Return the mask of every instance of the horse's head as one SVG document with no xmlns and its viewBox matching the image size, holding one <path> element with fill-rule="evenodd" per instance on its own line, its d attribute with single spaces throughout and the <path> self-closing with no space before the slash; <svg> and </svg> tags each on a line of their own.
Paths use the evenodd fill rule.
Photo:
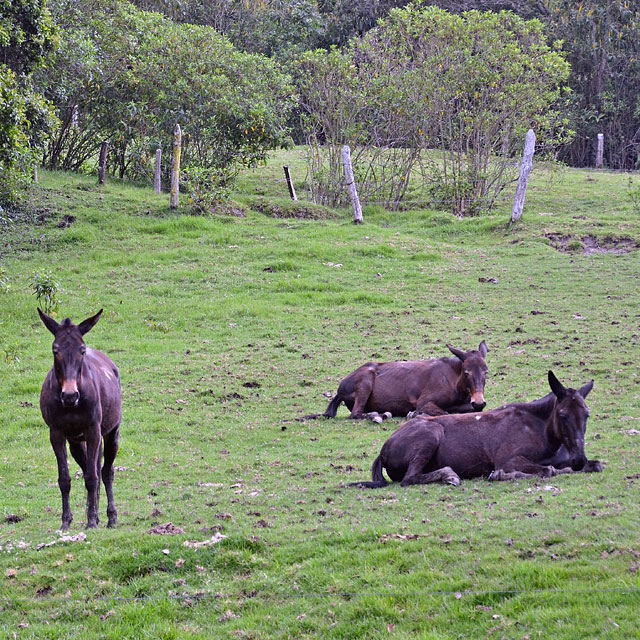
<svg viewBox="0 0 640 640">
<path fill-rule="evenodd" d="M 59 323 L 44 313 L 38 308 L 39 315 L 45 325 L 54 336 L 54 340 L 52 348 L 54 359 L 54 372 L 60 388 L 60 400 L 64 407 L 74 407 L 78 405 L 80 398 L 80 379 L 86 348 L 83 337 L 98 321 L 102 313 L 102 309 L 95 315 L 75 326 L 68 317 Z"/>
<path fill-rule="evenodd" d="M 462 381 L 464 390 L 470 398 L 470 403 L 476 411 L 482 411 L 486 405 L 484 397 L 484 389 L 488 368 L 485 359 L 488 349 L 484 339 L 480 344 L 477 350 L 473 350 L 465 352 L 448 345 L 449 350 L 462 362 Z"/>
<path fill-rule="evenodd" d="M 552 416 L 552 429 L 554 434 L 561 442 L 569 453 L 569 459 L 572 470 L 577 471 L 583 468 L 587 461 L 584 451 L 584 440 L 587 420 L 590 415 L 585 400 L 594 385 L 593 380 L 577 390 L 564 387 L 550 370 L 548 376 L 550 387 L 556 397 L 555 407 Z"/>
</svg>

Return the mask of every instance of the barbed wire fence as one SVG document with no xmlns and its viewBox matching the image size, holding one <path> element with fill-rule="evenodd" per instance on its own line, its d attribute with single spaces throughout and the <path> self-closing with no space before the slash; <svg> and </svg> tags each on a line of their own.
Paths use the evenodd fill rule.
<svg viewBox="0 0 640 640">
<path fill-rule="evenodd" d="M 561 595 L 628 594 L 640 597 L 640 587 L 628 587 L 569 589 L 548 588 L 524 589 L 454 590 L 392 591 L 370 591 L 278 592 L 264 591 L 228 593 L 205 593 L 201 592 L 185 593 L 169 593 L 149 595 L 125 596 L 109 595 L 91 596 L 79 598 L 61 597 L 30 597 L 0 598 L 0 603 L 9 606 L 13 606 L 27 602 L 31 603 L 48 604 L 100 602 L 153 602 L 177 600 L 183 601 L 188 600 L 196 601 L 203 600 L 232 600 L 242 598 L 257 598 L 265 600 L 284 600 L 338 598 L 344 599 L 365 598 L 391 598 L 452 597 L 459 600 L 466 597 L 474 597 L 526 595 Z"/>
</svg>

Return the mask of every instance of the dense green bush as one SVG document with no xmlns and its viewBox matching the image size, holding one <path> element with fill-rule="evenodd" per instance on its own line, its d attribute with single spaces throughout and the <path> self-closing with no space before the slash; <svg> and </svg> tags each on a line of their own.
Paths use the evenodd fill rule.
<svg viewBox="0 0 640 640">
<path fill-rule="evenodd" d="M 57 39 L 52 19 L 44 0 L 6 0 L 0 3 L 0 94 L 0 202 L 14 202 L 23 192 L 30 180 L 38 151 L 43 147 L 56 124 L 50 104 L 33 86 L 31 76 L 32 71 L 45 63 L 47 57 L 55 47 Z"/>
<path fill-rule="evenodd" d="M 560 53 L 547 45 L 541 22 L 524 20 L 511 13 L 466 12 L 462 17 L 437 8 L 412 5 L 393 11 L 361 40 L 353 41 L 348 50 L 313 51 L 300 58 L 298 75 L 309 137 L 312 147 L 312 176 L 318 184 L 314 188 L 328 202 L 340 187 L 339 147 L 347 143 L 354 147 L 361 167 L 358 186 L 363 198 L 397 208 L 405 198 L 411 174 L 419 170 L 422 178 L 432 185 L 435 203 L 463 216 L 491 207 L 499 193 L 514 179 L 513 155 L 521 149 L 526 131 L 532 127 L 545 145 L 554 146 L 569 133 L 555 105 L 570 68 Z"/>
<path fill-rule="evenodd" d="M 273 61 L 262 56 L 240 52 L 224 37 L 209 27 L 175 23 L 159 14 L 140 11 L 127 3 L 113 0 L 109 3 L 97 2 L 91 11 L 59 5 L 60 19 L 69 38 L 47 79 L 63 124 L 48 154 L 48 166 L 79 169 L 94 157 L 102 140 L 110 141 L 109 169 L 117 175 L 136 179 L 149 177 L 156 148 L 162 148 L 166 159 L 170 155 L 173 127 L 179 122 L 183 131 L 183 166 L 209 169 L 215 173 L 221 186 L 229 185 L 239 168 L 263 161 L 269 150 L 287 145 L 289 138 L 286 122 L 295 101 L 294 91 L 287 76 L 281 73 Z"/>
</svg>

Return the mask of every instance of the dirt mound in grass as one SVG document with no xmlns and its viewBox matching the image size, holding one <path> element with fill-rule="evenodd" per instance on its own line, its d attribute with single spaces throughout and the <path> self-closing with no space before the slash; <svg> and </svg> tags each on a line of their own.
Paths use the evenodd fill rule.
<svg viewBox="0 0 640 640">
<path fill-rule="evenodd" d="M 599 238 L 592 235 L 587 235 L 580 237 L 569 234 L 555 233 L 547 233 L 545 236 L 553 247 L 559 251 L 566 253 L 576 253 L 580 252 L 584 254 L 605 253 L 623 254 L 640 248 L 640 243 L 632 238 L 628 237 L 623 237 L 607 236 Z"/>
<path fill-rule="evenodd" d="M 265 215 L 276 218 L 318 219 L 329 219 L 337 217 L 335 212 L 329 208 L 306 202 L 296 201 L 284 202 L 271 200 L 267 198 L 256 198 L 251 201 L 250 207 Z"/>
</svg>

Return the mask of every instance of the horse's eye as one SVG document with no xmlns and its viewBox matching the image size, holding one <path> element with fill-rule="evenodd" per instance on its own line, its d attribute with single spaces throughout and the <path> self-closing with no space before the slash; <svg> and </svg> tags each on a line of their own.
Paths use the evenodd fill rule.
<svg viewBox="0 0 640 640">
<path fill-rule="evenodd" d="M 80 351 L 81 355 L 84 355 L 86 352 L 86 348 L 82 347 Z"/>
</svg>

